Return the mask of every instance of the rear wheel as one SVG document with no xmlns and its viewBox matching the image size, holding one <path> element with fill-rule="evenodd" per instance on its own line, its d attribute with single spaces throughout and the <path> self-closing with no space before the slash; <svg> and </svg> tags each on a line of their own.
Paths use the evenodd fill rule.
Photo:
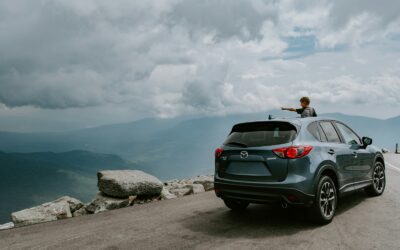
<svg viewBox="0 0 400 250">
<path fill-rule="evenodd" d="M 319 181 L 315 199 L 315 201 L 309 212 L 312 219 L 316 222 L 320 224 L 326 224 L 331 222 L 335 214 L 337 205 L 337 200 L 338 200 L 336 187 L 332 179 L 328 176 L 322 176 Z"/>
<path fill-rule="evenodd" d="M 234 211 L 242 211 L 246 209 L 248 207 L 249 203 L 247 202 L 237 200 L 225 199 L 224 198 L 224 202 L 227 207 Z"/>
<path fill-rule="evenodd" d="M 385 172 L 385 170 L 383 164 L 380 162 L 376 162 L 374 167 L 373 176 L 373 184 L 365 189 L 365 191 L 368 195 L 373 196 L 377 196 L 381 195 L 384 191 L 386 183 Z"/>
</svg>

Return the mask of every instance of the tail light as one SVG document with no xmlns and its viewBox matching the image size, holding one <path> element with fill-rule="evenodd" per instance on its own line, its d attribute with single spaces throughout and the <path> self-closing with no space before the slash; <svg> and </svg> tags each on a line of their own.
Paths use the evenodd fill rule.
<svg viewBox="0 0 400 250">
<path fill-rule="evenodd" d="M 215 151 L 215 158 L 219 158 L 222 154 L 223 153 L 223 149 L 221 148 L 217 148 Z"/>
<path fill-rule="evenodd" d="M 293 159 L 297 158 L 301 158 L 309 154 L 310 152 L 313 148 L 312 146 L 290 146 L 292 147 L 288 147 L 275 149 L 273 151 L 278 157 L 283 158 Z"/>
</svg>

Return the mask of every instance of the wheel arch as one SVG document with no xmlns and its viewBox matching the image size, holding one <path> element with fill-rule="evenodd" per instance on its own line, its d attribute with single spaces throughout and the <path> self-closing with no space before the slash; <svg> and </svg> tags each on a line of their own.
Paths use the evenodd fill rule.
<svg viewBox="0 0 400 250">
<path fill-rule="evenodd" d="M 376 154 L 374 161 L 374 163 L 377 162 L 383 163 L 382 164 L 385 169 L 385 164 L 383 155 L 382 155 L 378 153 L 379 154 Z"/>
<path fill-rule="evenodd" d="M 316 191 L 320 178 L 325 175 L 329 176 L 333 181 L 337 190 L 338 193 L 340 189 L 340 183 L 339 176 L 336 169 L 335 164 L 332 162 L 323 162 L 318 169 L 317 173 L 314 180 L 314 188 L 313 186 L 314 191 Z"/>
</svg>

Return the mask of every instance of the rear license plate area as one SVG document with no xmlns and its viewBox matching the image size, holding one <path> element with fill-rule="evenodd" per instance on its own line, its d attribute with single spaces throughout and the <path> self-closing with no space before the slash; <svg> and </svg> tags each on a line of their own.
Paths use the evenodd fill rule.
<svg viewBox="0 0 400 250">
<path fill-rule="evenodd" d="M 260 162 L 231 162 L 228 166 L 225 171 L 225 173 L 231 175 L 250 176 L 254 176 L 267 177 L 272 175 L 264 163 Z"/>
</svg>

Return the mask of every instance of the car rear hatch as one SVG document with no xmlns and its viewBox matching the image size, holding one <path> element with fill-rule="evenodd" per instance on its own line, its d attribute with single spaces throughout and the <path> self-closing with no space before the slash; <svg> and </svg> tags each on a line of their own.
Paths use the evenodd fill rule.
<svg viewBox="0 0 400 250">
<path fill-rule="evenodd" d="M 279 158 L 273 151 L 274 149 L 291 146 L 293 141 L 297 135 L 297 127 L 289 122 L 275 121 L 264 121 L 260 122 L 255 122 L 238 124 L 233 127 L 230 134 L 222 146 L 223 151 L 220 157 L 216 158 L 216 165 L 219 177 L 227 179 L 252 181 L 273 182 L 277 182 L 282 181 L 286 178 L 288 170 L 288 159 Z"/>
</svg>

